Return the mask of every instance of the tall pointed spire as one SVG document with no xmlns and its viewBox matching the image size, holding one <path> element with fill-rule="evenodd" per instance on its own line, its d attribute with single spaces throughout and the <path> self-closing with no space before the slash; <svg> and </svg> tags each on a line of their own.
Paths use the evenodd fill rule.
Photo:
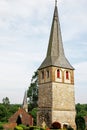
<svg viewBox="0 0 87 130">
<path fill-rule="evenodd" d="M 57 6 L 57 0 L 55 0 L 55 6 Z"/>
<path fill-rule="evenodd" d="M 27 91 L 25 91 L 23 102 L 23 106 L 22 104 L 24 110 L 27 112 L 28 112 L 28 108 L 27 99 Z"/>
<path fill-rule="evenodd" d="M 64 68 L 73 69 L 74 69 L 70 64 L 66 58 L 64 52 L 62 39 L 60 25 L 58 14 L 57 4 L 57 0 L 55 0 L 55 6 L 53 18 L 51 29 L 50 35 L 48 48 L 46 57 L 45 59 L 39 68 L 40 69 L 50 66 L 55 66 Z"/>
</svg>

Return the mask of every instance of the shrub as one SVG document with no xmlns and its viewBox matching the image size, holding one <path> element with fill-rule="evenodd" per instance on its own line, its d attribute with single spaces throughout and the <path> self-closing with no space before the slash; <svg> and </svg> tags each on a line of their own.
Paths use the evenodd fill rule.
<svg viewBox="0 0 87 130">
<path fill-rule="evenodd" d="M 29 127 L 29 130 L 34 130 L 34 126 L 30 126 L 32 127 Z"/>
<path fill-rule="evenodd" d="M 29 127 L 29 130 L 40 130 L 40 128 L 36 126 L 33 126 Z"/>
<path fill-rule="evenodd" d="M 3 130 L 3 126 L 4 125 L 0 124 L 0 130 Z"/>
<path fill-rule="evenodd" d="M 29 130 L 46 130 L 44 128 L 36 126 L 31 126 L 30 125 Z"/>
<path fill-rule="evenodd" d="M 61 129 L 61 124 L 58 122 L 53 122 L 52 125 L 52 129 Z"/>
<path fill-rule="evenodd" d="M 19 126 L 23 128 L 25 130 L 27 127 L 25 125 L 21 124 Z"/>
<path fill-rule="evenodd" d="M 68 126 L 67 130 L 75 130 L 70 126 Z"/>
<path fill-rule="evenodd" d="M 78 115 L 77 115 L 75 120 L 76 124 L 77 130 L 85 130 L 86 127 L 85 120 L 82 116 Z"/>
<path fill-rule="evenodd" d="M 17 126 L 13 129 L 16 130 L 22 130 L 24 129 L 20 126 Z"/>
<path fill-rule="evenodd" d="M 29 127 L 27 127 L 23 130 L 29 130 Z"/>
<path fill-rule="evenodd" d="M 42 130 L 46 130 L 44 128 L 41 127 L 38 129 Z"/>
</svg>

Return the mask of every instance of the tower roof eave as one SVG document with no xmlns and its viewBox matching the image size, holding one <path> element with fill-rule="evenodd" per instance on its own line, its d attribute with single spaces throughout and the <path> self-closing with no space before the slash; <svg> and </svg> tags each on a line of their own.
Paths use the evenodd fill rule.
<svg viewBox="0 0 87 130">
<path fill-rule="evenodd" d="M 72 66 L 66 58 L 67 57 L 59 57 L 59 58 L 55 56 L 53 57 L 46 57 L 45 60 L 44 60 L 39 68 L 39 70 L 47 67 L 52 66 L 63 68 L 74 70 L 73 66 Z"/>
</svg>

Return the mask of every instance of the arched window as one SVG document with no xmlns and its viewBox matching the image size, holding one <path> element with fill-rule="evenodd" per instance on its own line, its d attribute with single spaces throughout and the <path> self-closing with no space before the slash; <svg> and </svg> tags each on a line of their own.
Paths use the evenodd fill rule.
<svg viewBox="0 0 87 130">
<path fill-rule="evenodd" d="M 57 78 L 60 78 L 60 70 L 58 68 L 57 73 Z"/>
<path fill-rule="evenodd" d="M 41 76 L 43 80 L 44 78 L 44 71 L 42 71 Z"/>
<path fill-rule="evenodd" d="M 69 73 L 70 72 L 66 71 L 66 79 L 69 79 Z"/>
<path fill-rule="evenodd" d="M 47 78 L 49 78 L 49 70 L 47 70 Z"/>
</svg>

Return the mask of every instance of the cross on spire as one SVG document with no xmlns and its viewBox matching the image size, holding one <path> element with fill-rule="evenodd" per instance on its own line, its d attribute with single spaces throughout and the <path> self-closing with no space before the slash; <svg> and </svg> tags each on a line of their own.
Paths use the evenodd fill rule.
<svg viewBox="0 0 87 130">
<path fill-rule="evenodd" d="M 57 6 L 57 0 L 55 0 L 55 6 Z"/>
</svg>

